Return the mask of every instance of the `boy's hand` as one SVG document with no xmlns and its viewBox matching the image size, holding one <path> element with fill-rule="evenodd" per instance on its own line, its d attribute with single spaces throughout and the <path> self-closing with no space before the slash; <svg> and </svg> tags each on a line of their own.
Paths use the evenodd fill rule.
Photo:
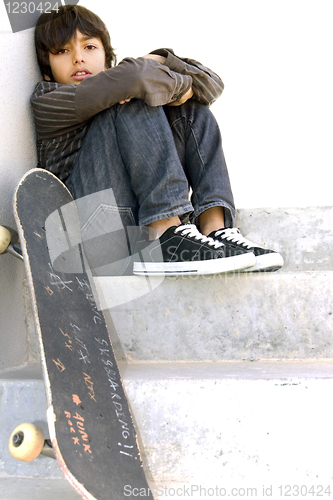
<svg viewBox="0 0 333 500">
<path fill-rule="evenodd" d="M 193 96 L 193 91 L 192 86 L 182 97 L 179 101 L 175 101 L 168 104 L 166 105 L 171 106 L 179 106 L 183 104 L 189 99 Z"/>
</svg>

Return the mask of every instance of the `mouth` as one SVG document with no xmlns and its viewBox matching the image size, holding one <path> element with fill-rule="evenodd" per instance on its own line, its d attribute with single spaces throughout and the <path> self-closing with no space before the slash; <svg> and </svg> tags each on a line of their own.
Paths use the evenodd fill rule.
<svg viewBox="0 0 333 500">
<path fill-rule="evenodd" d="M 91 74 L 88 70 L 81 69 L 83 70 L 77 70 L 71 75 L 71 79 L 72 78 L 77 81 L 80 81 L 88 77 L 92 76 L 92 72 Z"/>
</svg>

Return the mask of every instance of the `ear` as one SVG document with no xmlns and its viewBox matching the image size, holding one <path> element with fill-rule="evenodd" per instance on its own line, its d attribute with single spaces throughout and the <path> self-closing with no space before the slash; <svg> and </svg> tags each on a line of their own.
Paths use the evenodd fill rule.
<svg viewBox="0 0 333 500">
<path fill-rule="evenodd" d="M 43 74 L 44 80 L 49 81 L 51 81 L 51 78 L 48 76 L 44 74 L 44 76 Z"/>
</svg>

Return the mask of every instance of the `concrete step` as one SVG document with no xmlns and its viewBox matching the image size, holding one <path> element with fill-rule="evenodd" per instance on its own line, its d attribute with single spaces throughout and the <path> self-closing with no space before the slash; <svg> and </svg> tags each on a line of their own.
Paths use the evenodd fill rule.
<svg viewBox="0 0 333 500">
<path fill-rule="evenodd" d="M 59 500 L 63 499 L 68 500 L 82 500 L 82 497 L 76 493 L 76 492 L 65 479 L 61 478 L 26 478 L 16 477 L 8 478 L 0 477 L 1 500 Z"/>
<path fill-rule="evenodd" d="M 141 435 L 152 475 L 158 482 L 198 485 L 209 487 L 220 486 L 288 484 L 330 483 L 333 476 L 333 467 L 329 458 L 333 443 L 333 432 L 331 424 L 331 406 L 328 396 L 333 386 L 333 360 L 307 362 L 271 361 L 254 363 L 244 362 L 141 364 L 129 365 L 124 373 L 126 388 Z"/>
<path fill-rule="evenodd" d="M 203 277 L 165 278 L 161 283 L 158 278 L 150 278 L 148 283 L 144 277 L 105 277 L 95 278 L 105 316 L 118 360 L 141 361 L 203 361 L 234 360 L 333 358 L 333 271 L 328 271 L 286 272 L 251 274 L 217 275 Z M 26 319 L 29 334 L 26 341 L 29 354 L 28 363 L 39 363 L 39 357 L 31 310 L 30 299 L 26 296 Z"/>
<path fill-rule="evenodd" d="M 290 358 L 333 358 L 333 231 L 333 207 L 328 207 L 302 208 L 237 210 L 237 224 L 244 235 L 268 248 L 274 249 L 283 255 L 285 262 L 283 269 L 276 273 L 234 273 L 201 277 L 195 276 L 173 278 L 149 277 L 99 277 L 95 279 L 101 300 L 101 307 L 105 310 L 110 324 L 114 323 L 117 333 L 112 340 L 118 348 L 117 356 L 132 360 L 190 360 L 199 361 L 208 360 Z"/>
<path fill-rule="evenodd" d="M 195 363 L 137 363 L 120 365 L 125 387 L 144 448 L 144 457 L 152 487 L 156 488 L 159 498 L 175 496 L 175 487 L 179 488 L 179 497 L 183 496 L 184 488 L 192 488 L 193 496 L 205 488 L 208 498 L 214 488 L 252 487 L 257 488 L 292 484 L 307 485 L 319 484 L 329 486 L 333 476 L 332 462 L 328 460 L 333 444 L 333 436 L 330 395 L 333 388 L 333 360 L 310 360 L 306 361 L 225 362 Z M 33 421 L 46 430 L 46 412 L 43 381 L 39 379 L 20 381 L 17 373 L 1 382 L 0 413 L 1 417 L 0 484 L 3 500 L 33 498 L 59 498 L 62 491 L 68 500 L 77 498 L 67 485 L 56 462 L 41 456 L 29 465 L 12 460 L 7 450 L 7 442 L 12 428 L 22 421 Z M 12 493 L 17 483 L 16 496 Z M 128 492 L 136 486 L 129 485 Z M 31 488 L 29 497 L 27 487 Z"/>
<path fill-rule="evenodd" d="M 329 455 L 333 442 L 330 398 L 333 381 L 333 301 L 332 207 L 324 208 L 238 211 L 238 224 L 243 234 L 258 242 L 281 252 L 286 260 L 283 270 L 272 274 L 241 274 L 178 278 L 105 277 L 96 279 L 100 297 L 127 392 L 145 451 L 144 459 L 159 498 L 191 496 L 201 498 L 235 496 L 232 488 L 244 488 L 238 496 L 261 496 L 272 496 L 270 488 L 274 486 L 276 495 L 283 496 L 278 488 L 290 484 L 327 486 L 332 482 L 333 472 Z M 21 316 L 25 317 L 26 331 L 11 335 L 3 332 L 3 345 L 18 346 L 13 354 L 7 355 L 8 349 L 0 352 L 1 368 L 23 365 L 21 369 L 2 371 L 0 375 L 0 497 L 4 500 L 79 498 L 63 477 L 56 462 L 41 456 L 29 465 L 15 461 L 8 454 L 7 444 L 12 428 L 24 421 L 36 422 L 47 433 L 45 398 L 30 302 L 25 282 L 23 282 L 24 309 Z M 246 492 L 252 485 L 255 491 Z"/>
<path fill-rule="evenodd" d="M 237 211 L 236 222 L 243 235 L 256 242 L 281 253 L 285 259 L 284 271 L 316 271 L 333 269 L 333 254 L 332 250 L 333 242 L 333 207 L 308 207 L 306 208 L 242 209 Z"/>
<path fill-rule="evenodd" d="M 158 360 L 191 361 L 244 359 L 249 360 L 282 358 L 299 359 L 333 357 L 333 270 L 305 272 L 286 272 L 251 274 L 217 275 L 202 277 L 166 278 L 148 293 L 140 295 L 140 287 L 147 288 L 147 279 L 139 277 L 101 277 L 96 280 L 109 326 L 113 321 L 116 331 L 113 341 L 118 348 L 117 356 L 132 360 Z M 135 292 L 139 298 L 131 300 Z M 149 279 L 150 284 L 154 283 L 153 278 Z"/>
<path fill-rule="evenodd" d="M 48 431 L 46 419 L 46 404 L 44 386 L 41 376 L 41 368 L 37 365 L 35 366 L 9 372 L 3 376 L 8 378 L 0 380 L 0 419 L 1 423 L 0 436 L 0 497 L 4 500 L 23 500 L 27 499 L 46 500 L 44 499 L 56 500 L 60 498 L 65 498 L 69 500 L 76 500 L 80 498 L 65 479 L 57 462 L 44 456 L 40 456 L 32 462 L 28 463 L 21 462 L 12 458 L 8 450 L 8 440 L 14 428 L 24 422 L 36 423 L 42 429 L 46 437 L 48 437 Z"/>
<path fill-rule="evenodd" d="M 114 323 L 116 330 L 113 341 L 119 359 L 138 360 L 213 360 L 236 359 L 297 358 L 332 357 L 333 267 L 333 207 L 316 207 L 305 209 L 261 209 L 241 210 L 237 211 L 237 223 L 243 234 L 263 245 L 281 252 L 285 260 L 285 266 L 281 271 L 271 274 L 234 274 L 184 278 L 102 277 L 96 279 L 104 309 L 110 325 Z M 15 343 L 4 330 L 0 361 L 1 368 L 39 362 L 30 303 L 26 283 L 18 291 L 24 298 L 24 310 L 18 310 L 17 317 L 25 317 L 26 331 L 22 331 L 23 325 L 15 331 Z M 12 347 L 19 344 L 19 350 Z"/>
</svg>

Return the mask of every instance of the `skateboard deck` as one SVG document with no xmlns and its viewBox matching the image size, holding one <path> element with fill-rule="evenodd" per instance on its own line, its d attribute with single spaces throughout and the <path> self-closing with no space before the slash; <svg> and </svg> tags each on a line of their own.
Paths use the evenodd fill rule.
<svg viewBox="0 0 333 500">
<path fill-rule="evenodd" d="M 131 498 L 130 491 L 144 491 L 152 498 L 143 468 L 135 429 L 103 315 L 98 306 L 92 277 L 84 255 L 80 237 L 80 227 L 75 204 L 68 190 L 53 174 L 41 169 L 33 169 L 24 176 L 17 189 L 14 199 L 14 212 L 21 244 L 31 298 L 41 358 L 47 403 L 47 418 L 51 442 L 57 459 L 66 477 L 84 499 L 117 500 L 123 498 Z"/>
</svg>

